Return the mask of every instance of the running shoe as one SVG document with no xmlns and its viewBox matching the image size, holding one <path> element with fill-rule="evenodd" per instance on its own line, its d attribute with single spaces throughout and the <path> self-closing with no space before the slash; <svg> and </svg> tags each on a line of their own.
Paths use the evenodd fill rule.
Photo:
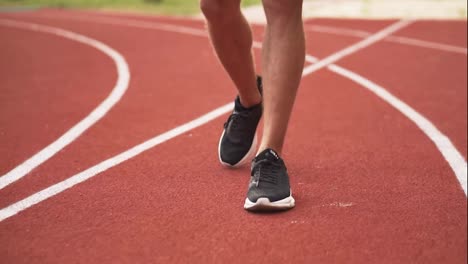
<svg viewBox="0 0 468 264">
<path fill-rule="evenodd" d="M 230 167 L 237 167 L 242 165 L 254 156 L 257 146 L 257 139 L 256 130 L 262 115 L 262 103 L 248 108 L 243 107 L 238 96 L 237 96 L 234 103 L 234 110 L 224 125 L 224 129 L 219 142 L 218 149 L 218 154 L 221 164 Z M 262 94 L 262 82 L 261 77 L 257 77 L 257 86 Z"/>
<path fill-rule="evenodd" d="M 274 150 L 270 149 L 266 149 L 259 154 L 252 162 L 251 173 L 251 177 L 248 189 L 247 197 L 245 201 L 244 208 L 250 211 L 266 211 L 285 210 L 295 207 L 295 201 L 292 196 L 287 169 L 284 162 Z"/>
</svg>

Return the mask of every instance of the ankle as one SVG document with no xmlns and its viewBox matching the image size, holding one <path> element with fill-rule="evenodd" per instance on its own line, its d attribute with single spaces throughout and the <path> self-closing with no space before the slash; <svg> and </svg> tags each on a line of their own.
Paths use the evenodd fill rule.
<svg viewBox="0 0 468 264">
<path fill-rule="evenodd" d="M 262 101 L 262 97 L 258 91 L 257 92 L 251 95 L 246 96 L 244 95 L 239 95 L 240 102 L 243 107 L 245 108 L 249 108 L 256 105 L 260 104 Z"/>
</svg>

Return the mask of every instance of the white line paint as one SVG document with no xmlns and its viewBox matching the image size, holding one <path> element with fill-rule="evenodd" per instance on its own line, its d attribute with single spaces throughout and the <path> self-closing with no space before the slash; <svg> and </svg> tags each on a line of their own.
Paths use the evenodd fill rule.
<svg viewBox="0 0 468 264">
<path fill-rule="evenodd" d="M 465 57 L 468 53 L 466 48 L 459 47 L 446 44 L 437 43 L 433 42 L 415 39 L 405 37 L 395 36 L 390 36 L 387 40 L 394 43 L 410 45 L 414 46 L 427 48 L 439 50 L 449 52 L 459 53 L 465 55 Z"/>
<path fill-rule="evenodd" d="M 167 135 L 170 131 L 165 133 L 147 141 L 125 152 L 103 162 L 65 180 L 24 199 L 18 202 L 0 210 L 0 222 L 7 218 L 17 214 L 22 211 L 59 193 L 94 176 L 131 158 L 132 158 L 146 150 L 162 143 L 178 135 L 204 124 L 204 122 L 199 122 L 198 125 L 191 128 L 182 129 L 179 134 L 173 136 Z M 205 122 L 205 123 L 232 110 L 232 103 L 221 107 L 206 115 L 213 114 L 213 117 Z M 313 63 L 318 60 L 314 57 L 307 54 L 306 60 Z M 335 67 L 342 68 L 336 65 L 332 65 L 327 68 Z M 205 115 L 198 119 L 204 119 Z M 368 79 L 366 79 L 360 76 L 364 81 Z M 165 140 L 158 138 L 162 136 Z M 303 72 L 303 76 L 308 75 Z M 465 176 L 466 174 L 466 164 L 465 166 Z M 172 131 L 179 129 L 177 128 L 171 130 Z M 149 144 L 150 140 L 154 143 Z M 196 120 L 189 122 L 190 124 Z M 195 35 L 195 34 L 188 33 L 188 34 Z M 456 150 L 452 145 L 455 152 Z"/>
<path fill-rule="evenodd" d="M 71 15 L 73 16 L 55 14 L 52 17 L 47 15 L 37 14 L 31 14 L 37 17 L 42 17 L 50 19 L 64 19 L 95 23 L 100 23 L 109 25 L 129 27 L 154 30 L 159 30 L 174 33 L 178 33 L 202 37 L 210 37 L 206 30 L 192 27 L 189 27 L 157 22 L 148 22 L 139 20 L 123 18 L 101 17 L 94 17 L 90 18 L 86 16 L 76 15 Z M 262 42 L 253 41 L 253 48 L 262 49 Z M 317 62 L 317 59 L 310 56 L 309 61 Z"/>
<path fill-rule="evenodd" d="M 336 207 L 345 208 L 355 206 L 355 203 L 351 202 L 334 202 L 332 203 L 323 205 L 320 207 Z"/>
<path fill-rule="evenodd" d="M 306 26 L 306 31 L 316 32 L 330 34 L 345 36 L 349 36 L 353 37 L 362 38 L 368 37 L 371 33 L 366 31 L 350 29 L 338 27 L 326 26 L 318 25 L 315 25 L 311 26 Z"/>
<path fill-rule="evenodd" d="M 103 43 L 85 36 L 66 30 L 48 26 L 5 19 L 0 19 L 0 25 L 51 34 L 84 44 L 94 48 L 104 53 L 112 59 L 117 69 L 117 78 L 116 83 L 108 97 L 86 117 L 70 129 L 59 138 L 12 170 L 0 177 L 0 190 L 23 177 L 35 168 L 53 156 L 72 142 L 84 132 L 98 121 L 119 101 L 128 88 L 130 78 L 129 67 L 123 56 L 113 49 Z"/>
<path fill-rule="evenodd" d="M 354 53 L 375 43 L 383 39 L 391 34 L 408 25 L 412 23 L 412 21 L 407 20 L 403 20 L 395 23 L 374 34 L 363 40 L 357 43 L 339 51 L 316 63 L 305 68 L 304 74 L 308 74 L 314 72 L 335 62 L 349 55 Z"/>
<path fill-rule="evenodd" d="M 125 161 L 132 158 L 141 153 L 179 135 L 204 124 L 232 110 L 232 102 L 219 108 L 195 120 L 153 138 L 116 156 L 102 162 L 86 170 L 52 186 L 47 188 L 5 208 L 0 210 L 0 221 L 10 217 L 32 206 L 72 187 L 75 185 L 95 176 L 100 173 Z M 182 33 L 181 29 L 173 32 L 188 34 L 198 36 L 204 36 L 190 30 L 184 29 Z M 316 58 L 308 54 L 305 59 L 311 62 L 317 62 Z M 306 72 L 304 68 L 303 77 L 315 71 L 310 71 Z M 316 64 L 327 66 L 321 60 Z M 163 30 L 168 30 L 173 27 L 163 27 Z M 253 46 L 259 49 L 259 42 Z M 333 55 L 324 59 L 329 61 Z M 145 28 L 151 26 L 145 23 Z M 135 26 L 134 22 L 131 26 Z M 393 24 L 390 28 L 394 28 Z M 381 35 L 380 31 L 378 34 Z M 372 43 L 367 44 L 371 45 Z"/>
<path fill-rule="evenodd" d="M 95 176 L 102 172 L 136 156 L 145 151 L 186 132 L 202 125 L 222 115 L 232 111 L 233 103 L 229 103 L 211 112 L 185 124 L 175 128 L 167 132 L 157 136 L 118 155 L 104 161 L 94 166 L 63 181 L 49 187 L 7 207 L 0 210 L 0 222 L 38 203 L 48 199 L 70 188 Z M 144 27 L 198 36 L 208 36 L 205 34 L 201 34 L 196 30 L 192 30 L 188 28 L 179 29 L 175 31 L 171 31 L 171 28 L 176 26 L 153 27 L 145 23 Z M 310 62 L 314 62 L 318 59 L 308 54 L 305 59 Z M 254 48 L 261 48 L 261 43 L 254 42 Z M 131 26 L 136 26 L 133 22 Z"/>
<path fill-rule="evenodd" d="M 175 128 L 153 138 L 130 149 L 122 153 L 104 161 L 63 181 L 51 186 L 24 199 L 5 208 L 0 210 L 0 222 L 30 207 L 70 188 L 93 177 L 98 174 L 134 157 L 145 151 L 204 124 L 232 110 L 233 108 L 233 103 L 229 103 L 210 112 L 196 119 Z"/>
<path fill-rule="evenodd" d="M 75 14 L 71 15 L 56 14 L 52 15 L 36 13 L 34 14 L 30 14 L 29 16 L 39 17 L 49 19 L 63 19 L 105 24 L 119 26 L 139 28 L 144 29 L 148 29 L 165 31 L 173 33 L 179 33 L 191 35 L 204 37 L 208 37 L 208 34 L 206 30 L 193 27 L 188 27 L 179 25 L 175 25 L 167 23 L 143 21 L 142 20 L 123 18 L 118 18 L 101 16 L 101 17 L 96 16 L 88 17 L 90 16 L 78 15 Z"/>
<path fill-rule="evenodd" d="M 447 52 L 452 52 L 461 54 L 466 55 L 468 54 L 468 49 L 466 48 L 445 44 L 412 38 L 399 36 L 389 36 L 383 40 L 386 41 L 406 45 L 439 50 Z M 366 31 L 356 30 L 326 26 L 320 26 L 316 25 L 307 27 L 307 30 L 316 32 L 332 34 L 348 36 L 363 38 L 367 37 L 371 35 L 371 33 Z"/>
<path fill-rule="evenodd" d="M 171 32 L 175 32 L 199 36 L 209 36 L 204 30 L 195 28 L 164 23 L 156 22 L 148 22 L 134 19 L 105 17 L 92 17 L 91 20 L 88 16 L 76 15 L 71 16 L 65 15 L 55 14 L 52 16 L 37 14 L 33 15 L 51 19 L 56 18 L 60 18 L 92 22 L 97 22 L 105 24 L 141 28 L 161 30 Z M 383 40 L 402 44 L 409 45 L 440 50 L 450 52 L 460 53 L 466 55 L 467 55 L 467 49 L 462 47 L 422 40 L 407 37 L 389 36 Z M 324 33 L 352 36 L 362 38 L 368 37 L 373 34 L 367 31 L 348 29 L 328 26 L 315 25 L 306 27 L 306 30 Z M 253 47 L 257 48 L 261 47 L 261 43 L 255 42 Z"/>
<path fill-rule="evenodd" d="M 467 164 L 464 158 L 452 143 L 448 137 L 438 130 L 436 126 L 432 124 L 429 120 L 405 103 L 390 93 L 382 87 L 377 85 L 369 80 L 353 72 L 336 65 L 330 65 L 328 69 L 357 83 L 369 90 L 382 99 L 394 107 L 419 127 L 435 144 L 454 172 L 466 196 L 467 194 Z M 304 74 L 308 74 L 322 68 L 326 64 L 331 64 L 353 53 L 387 37 L 394 32 L 409 24 L 404 21 L 400 21 L 403 23 L 397 23 L 380 31 L 373 35 L 368 36 L 362 41 L 330 56 L 313 65 L 309 66 L 304 69 Z M 356 34 L 361 34 L 361 31 Z"/>
<path fill-rule="evenodd" d="M 363 77 L 355 73 L 336 65 L 330 65 L 328 69 L 359 84 L 369 90 L 377 96 L 395 108 L 419 127 L 434 143 L 454 172 L 466 196 L 467 194 L 467 164 L 464 158 L 457 150 L 448 137 L 446 136 L 433 124 L 426 118 L 415 110 L 382 87 Z"/>
</svg>

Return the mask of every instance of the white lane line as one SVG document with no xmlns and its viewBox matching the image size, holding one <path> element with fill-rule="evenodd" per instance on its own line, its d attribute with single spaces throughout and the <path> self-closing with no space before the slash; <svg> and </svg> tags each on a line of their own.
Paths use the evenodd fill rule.
<svg viewBox="0 0 468 264">
<path fill-rule="evenodd" d="M 83 35 L 62 29 L 43 25 L 6 19 L 0 19 L 0 25 L 39 32 L 55 35 L 90 46 L 104 53 L 112 59 L 116 67 L 118 76 L 114 87 L 106 99 L 102 102 L 86 117 L 70 129 L 58 139 L 4 175 L 0 176 L 0 190 L 23 177 L 35 168 L 53 156 L 72 142 L 84 132 L 98 121 L 119 101 L 128 88 L 130 78 L 129 67 L 123 56 L 113 49 L 101 42 Z"/>
<path fill-rule="evenodd" d="M 32 14 L 29 16 L 41 17 L 49 19 L 61 19 L 74 20 L 86 22 L 107 24 L 108 25 L 120 26 L 137 28 L 142 29 L 159 30 L 174 33 L 178 33 L 202 37 L 209 37 L 209 35 L 204 29 L 200 29 L 192 27 L 182 26 L 164 23 L 156 22 L 148 22 L 139 20 L 123 18 L 103 17 L 93 17 L 90 19 L 89 17 L 80 15 L 74 15 L 70 16 L 66 15 L 54 14 L 54 16 L 50 16 L 42 14 Z M 262 43 L 257 41 L 253 41 L 253 48 L 262 49 Z M 318 60 L 310 55 L 309 61 L 315 62 Z"/>
<path fill-rule="evenodd" d="M 43 190 L 9 206 L 0 210 L 0 222 L 38 203 L 48 199 L 58 194 L 71 187 L 95 176 L 100 173 L 121 163 L 147 150 L 145 144 L 151 141 L 156 141 L 147 149 L 158 145 L 172 138 L 172 137 L 160 142 L 155 139 L 161 136 L 160 135 L 141 144 L 121 154 L 100 163 L 88 169 L 65 180 Z M 232 110 L 232 103 L 221 107 L 214 111 L 218 111 L 213 118 L 214 119 Z M 316 58 L 308 54 L 305 59 L 311 62 L 317 62 Z M 307 75 L 303 71 L 303 76 Z M 72 181 L 68 181 L 71 179 L 75 179 Z M 201 123 L 198 126 L 205 124 Z M 188 33 L 188 34 L 195 35 L 195 34 Z M 361 77 L 365 80 L 365 78 Z M 192 129 L 197 127 L 193 127 Z"/>
<path fill-rule="evenodd" d="M 355 44 L 341 50 L 327 57 L 319 62 L 309 66 L 305 68 L 304 72 L 308 74 L 314 72 L 339 60 L 347 56 L 367 47 L 381 40 L 404 27 L 412 23 L 412 21 L 407 20 L 403 20 L 395 23 L 374 34 L 359 42 Z"/>
<path fill-rule="evenodd" d="M 204 37 L 209 37 L 205 30 L 189 27 L 156 22 L 149 22 L 132 19 L 123 19 L 104 17 L 94 17 L 90 19 L 89 17 L 77 15 L 68 16 L 62 15 L 55 15 L 52 17 L 36 14 L 36 16 L 41 16 L 49 18 L 59 18 L 76 20 L 81 21 L 129 27 L 133 27 L 147 29 L 153 29 Z M 324 59 L 319 63 L 317 63 L 318 60 L 312 56 L 306 54 L 306 61 L 317 64 L 311 65 L 307 67 L 304 73 L 306 75 L 317 70 L 321 69 L 338 60 L 361 49 L 369 46 L 383 39 L 398 30 L 412 23 L 410 20 L 403 20 L 395 23 L 374 34 L 368 35 L 367 38 Z M 253 44 L 253 48 L 262 48 L 262 43 L 254 41 Z"/>
<path fill-rule="evenodd" d="M 169 32 L 174 33 L 179 33 L 191 35 L 204 37 L 208 37 L 208 34 L 206 30 L 197 28 L 171 24 L 167 23 L 155 22 L 144 21 L 135 19 L 121 18 L 108 17 L 104 16 L 94 16 L 90 18 L 89 16 L 72 14 L 74 15 L 55 14 L 51 15 L 46 14 L 34 13 L 27 16 L 34 17 L 39 17 L 47 19 L 60 19 L 81 21 L 86 22 L 97 23 L 120 26 L 147 29 L 160 30 Z"/>
<path fill-rule="evenodd" d="M 447 52 L 452 52 L 461 54 L 466 55 L 468 54 L 468 49 L 462 47 L 446 44 L 412 38 L 399 36 L 390 36 L 384 39 L 386 41 L 406 45 L 439 50 Z M 339 35 L 350 36 L 354 37 L 363 38 L 367 37 L 371 35 L 371 33 L 366 31 L 356 30 L 326 26 L 321 26 L 315 25 L 306 27 L 306 31 L 311 31 Z"/>
<path fill-rule="evenodd" d="M 452 143 L 449 138 L 442 133 L 434 124 L 407 104 L 396 97 L 382 87 L 367 79 L 353 72 L 336 65 L 329 65 L 329 70 L 349 79 L 354 82 L 364 87 L 395 108 L 419 127 L 434 143 L 454 172 L 466 196 L 467 194 L 467 164 L 464 158 Z"/>
<path fill-rule="evenodd" d="M 338 35 L 355 37 L 359 38 L 363 38 L 367 37 L 372 34 L 371 33 L 366 31 L 350 29 L 346 28 L 327 26 L 318 25 L 315 25 L 311 26 L 306 26 L 305 29 L 307 31 L 323 33 Z"/>
<path fill-rule="evenodd" d="M 439 43 L 421 40 L 404 37 L 396 36 L 392 36 L 388 38 L 388 41 L 400 44 L 413 45 L 411 46 L 421 47 L 439 50 L 449 52 L 459 53 L 465 55 L 465 57 L 468 53 L 468 50 L 465 48 Z"/>
<path fill-rule="evenodd" d="M 210 112 L 198 118 L 159 135 L 122 153 L 106 160 L 67 179 L 51 186 L 24 199 L 7 207 L 0 210 L 0 222 L 34 205 L 60 193 L 70 188 L 95 176 L 100 173 L 109 169 L 142 153 L 143 152 L 169 140 L 195 128 L 207 123 L 212 120 L 232 110 L 233 108 L 233 103 L 229 103 Z"/>
</svg>

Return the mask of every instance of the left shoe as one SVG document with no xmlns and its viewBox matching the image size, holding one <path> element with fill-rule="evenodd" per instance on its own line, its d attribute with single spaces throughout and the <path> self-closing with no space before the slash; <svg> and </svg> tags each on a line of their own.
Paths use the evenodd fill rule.
<svg viewBox="0 0 468 264">
<path fill-rule="evenodd" d="M 250 211 L 268 211 L 287 210 L 293 208 L 295 205 L 295 201 L 292 195 L 287 169 L 284 162 L 274 150 L 270 149 L 266 149 L 259 154 L 252 162 L 251 177 L 248 190 L 247 197 L 245 201 L 244 208 Z"/>
<path fill-rule="evenodd" d="M 255 153 L 257 146 L 257 139 L 256 130 L 262 115 L 263 107 L 261 103 L 248 108 L 242 106 L 238 95 L 234 103 L 234 109 L 233 111 L 224 125 L 224 129 L 218 144 L 218 156 L 221 164 L 232 168 L 238 167 L 251 160 Z M 257 77 L 257 87 L 262 94 L 262 81 L 261 77 Z"/>
</svg>

